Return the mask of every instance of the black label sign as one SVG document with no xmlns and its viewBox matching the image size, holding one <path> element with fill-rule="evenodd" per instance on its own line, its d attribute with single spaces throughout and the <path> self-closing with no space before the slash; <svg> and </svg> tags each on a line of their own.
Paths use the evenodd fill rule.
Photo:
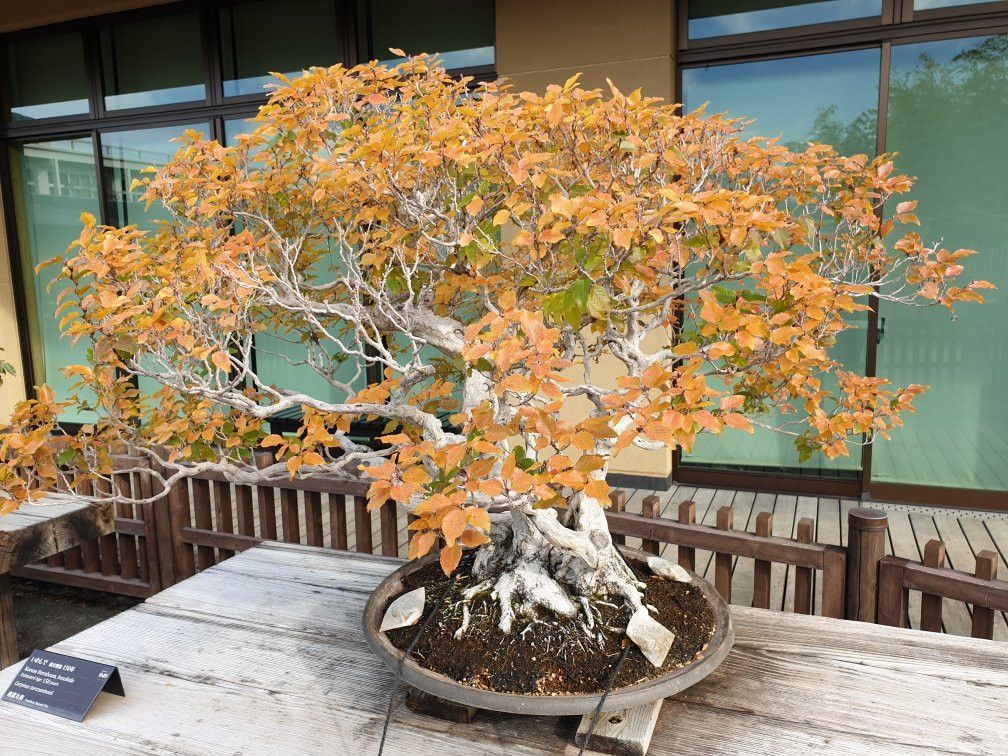
<svg viewBox="0 0 1008 756">
<path fill-rule="evenodd" d="M 0 700 L 47 712 L 54 715 L 81 722 L 93 704 L 102 690 L 121 696 L 125 695 L 120 676 L 116 667 L 63 655 L 49 651 L 34 650 Z"/>
</svg>

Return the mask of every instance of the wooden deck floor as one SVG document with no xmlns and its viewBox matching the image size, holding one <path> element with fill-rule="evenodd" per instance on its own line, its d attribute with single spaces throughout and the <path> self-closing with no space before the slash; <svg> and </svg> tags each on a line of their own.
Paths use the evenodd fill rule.
<svg viewBox="0 0 1008 756">
<path fill-rule="evenodd" d="M 847 513 L 852 507 L 867 506 L 887 511 L 890 526 L 887 552 L 897 556 L 920 561 L 926 544 L 930 539 L 941 539 L 946 545 L 946 566 L 971 573 L 975 570 L 975 554 L 985 549 L 996 550 L 1003 564 L 1008 564 L 1008 515 L 1004 514 L 869 502 L 843 499 L 683 486 L 677 486 L 667 491 L 628 489 L 626 511 L 640 513 L 643 498 L 652 494 L 660 496 L 662 517 L 676 518 L 680 501 L 695 501 L 697 522 L 714 526 L 719 507 L 730 505 L 734 508 L 734 527 L 753 532 L 758 513 L 765 511 L 772 512 L 773 535 L 796 538 L 798 521 L 807 516 L 815 521 L 814 540 L 825 544 L 846 545 Z M 794 570 L 774 563 L 771 575 L 771 608 L 793 612 Z M 733 567 L 732 604 L 751 606 L 752 593 L 753 559 L 736 558 Z M 965 603 L 945 599 L 943 609 L 944 632 L 956 635 L 970 636 L 972 611 Z M 696 550 L 696 571 L 713 583 L 714 563 L 712 552 Z M 1008 640 L 1008 619 L 1003 613 L 995 616 L 994 640 Z M 920 594 L 911 590 L 909 599 L 911 627 L 919 627 Z M 406 555 L 408 538 L 405 513 L 399 509 L 399 547 L 401 555 Z M 357 551 L 352 502 L 348 500 L 348 547 Z M 377 513 L 372 515 L 372 540 L 375 553 L 382 549 Z M 322 506 L 324 545 L 331 546 L 328 507 Z M 814 612 L 820 613 L 821 585 L 814 575 Z M 675 560 L 675 546 L 664 546 L 663 555 Z M 639 539 L 627 538 L 627 546 L 639 547 Z M 282 532 L 278 505 L 277 510 L 277 533 Z M 308 542 L 302 527 L 301 543 Z M 260 529 L 256 510 L 256 532 Z"/>
</svg>

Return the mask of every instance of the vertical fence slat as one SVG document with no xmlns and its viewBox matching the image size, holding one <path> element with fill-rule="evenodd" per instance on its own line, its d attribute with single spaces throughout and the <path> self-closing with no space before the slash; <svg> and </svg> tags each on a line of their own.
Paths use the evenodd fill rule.
<svg viewBox="0 0 1008 756">
<path fill-rule="evenodd" d="M 171 494 L 164 500 L 143 505 L 146 536 L 147 559 L 152 587 L 152 591 L 158 591 L 175 584 L 175 578 L 170 510 Z M 139 476 L 141 494 L 145 499 L 152 496 L 156 486 L 159 493 L 164 491 L 163 484 L 155 479 L 152 470 Z M 157 471 L 164 475 L 164 467 L 158 467 Z"/>
<path fill-rule="evenodd" d="M 230 534 L 234 534 L 231 491 L 230 483 L 226 481 L 213 481 L 213 488 L 214 511 L 216 523 L 216 531 Z M 218 550 L 219 559 L 224 559 L 234 556 L 235 551 L 223 549 Z"/>
<path fill-rule="evenodd" d="M 845 603 L 846 558 L 843 551 L 830 549 L 824 552 L 823 584 L 821 612 L 822 616 L 840 619 L 844 617 Z"/>
<path fill-rule="evenodd" d="M 764 560 L 755 559 L 753 573 L 753 600 L 752 607 L 768 609 L 770 604 L 771 574 L 771 562 Z M 764 511 L 757 515 L 755 530 L 757 536 L 770 537 L 772 528 L 772 512 Z"/>
<path fill-rule="evenodd" d="M 974 604 L 971 633 L 973 638 L 993 639 L 994 619 L 994 611 L 990 608 Z M 982 580 L 993 581 L 997 578 L 998 557 L 997 553 L 991 550 L 981 550 L 976 556 L 975 577 Z"/>
<path fill-rule="evenodd" d="M 659 496 L 654 495 L 648 495 L 642 501 L 642 516 L 649 518 L 656 518 L 660 517 L 661 507 Z M 641 550 L 647 553 L 659 555 L 661 545 L 659 541 L 648 539 L 642 539 Z"/>
<path fill-rule="evenodd" d="M 367 508 L 367 500 L 363 497 L 358 496 L 354 498 L 354 511 L 355 533 L 356 551 L 360 553 L 373 553 L 373 543 L 371 527 L 371 515 Z"/>
<path fill-rule="evenodd" d="M 344 550 L 348 550 L 346 501 L 344 494 L 328 494 L 331 544 L 332 548 Z"/>
<path fill-rule="evenodd" d="M 879 583 L 877 623 L 897 627 L 906 627 L 908 618 L 908 592 L 903 583 L 903 568 L 902 561 L 893 557 L 886 557 L 879 563 Z"/>
<path fill-rule="evenodd" d="M 255 530 L 253 500 L 253 494 L 251 486 L 241 485 L 237 485 L 235 489 L 237 513 L 237 525 L 239 534 L 247 536 L 255 536 Z"/>
<path fill-rule="evenodd" d="M 119 575 L 118 545 L 116 533 L 114 531 L 101 537 L 99 541 L 99 547 L 101 567 L 101 573 L 106 576 Z M 95 483 L 95 494 L 99 496 L 108 496 L 111 492 L 111 487 L 107 481 L 99 479 Z"/>
<path fill-rule="evenodd" d="M 321 496 L 318 492 L 310 491 L 305 491 L 304 498 L 305 526 L 308 545 L 320 547 L 324 545 L 323 523 L 321 505 Z"/>
<path fill-rule="evenodd" d="M 382 554 L 385 556 L 398 556 L 398 514 L 396 502 L 391 500 L 384 503 L 380 509 L 380 529 Z"/>
<path fill-rule="evenodd" d="M 943 599 L 941 596 L 921 592 L 921 608 L 920 629 L 932 632 L 942 632 Z M 946 556 L 946 548 L 943 542 L 932 539 L 925 546 L 923 563 L 928 567 L 941 568 L 945 566 Z"/>
<path fill-rule="evenodd" d="M 81 569 L 85 572 L 96 573 L 100 571 L 100 549 L 98 540 L 92 540 L 81 545 Z M 82 480 L 79 485 L 81 495 L 86 496 L 92 496 L 94 492 L 93 482 L 90 480 Z"/>
<path fill-rule="evenodd" d="M 609 493 L 610 503 L 610 507 L 613 512 L 621 512 L 625 511 L 626 494 L 624 490 L 616 489 Z M 613 533 L 612 538 L 613 543 L 618 546 L 625 546 L 625 536 Z"/>
<path fill-rule="evenodd" d="M 190 544 L 184 542 L 181 533 L 182 529 L 191 526 L 189 483 L 183 479 L 175 484 L 169 492 L 169 514 L 171 529 L 172 551 L 174 556 L 175 578 L 180 580 L 190 577 L 195 574 L 195 562 L 193 548 Z"/>
<path fill-rule="evenodd" d="M 300 525 L 298 513 L 298 492 L 294 489 L 284 488 L 280 490 L 282 534 L 284 541 L 290 543 L 300 543 Z"/>
<path fill-rule="evenodd" d="M 136 537 L 128 534 L 118 533 L 117 537 L 120 560 L 120 573 L 123 578 L 135 580 L 138 576 L 138 553 Z M 135 496 L 131 474 L 115 474 L 113 478 L 116 490 L 128 497 Z M 116 505 L 116 516 L 123 519 L 132 520 L 136 519 L 133 503 L 121 503 Z"/>
<path fill-rule="evenodd" d="M 208 530 L 213 529 L 209 482 L 201 479 L 193 479 L 192 483 L 195 527 L 199 529 Z M 207 546 L 197 546 L 197 566 L 200 571 L 207 569 L 216 563 L 215 555 L 213 547 Z"/>
<path fill-rule="evenodd" d="M 813 592 L 813 568 L 796 567 L 795 574 L 794 612 L 804 614 L 812 614 L 813 608 L 812 604 Z M 800 519 L 797 526 L 797 542 L 809 544 L 813 542 L 814 522 L 811 518 L 806 517 Z"/>
<path fill-rule="evenodd" d="M 727 604 L 731 602 L 732 555 L 728 553 L 715 552 L 715 587 Z M 732 506 L 723 506 L 717 511 L 716 526 L 720 530 L 731 530 L 733 526 L 733 518 L 734 514 Z"/>
<path fill-rule="evenodd" d="M 257 487 L 257 495 L 259 512 L 260 528 L 260 537 L 267 540 L 277 540 L 275 489 L 262 485 Z"/>
<path fill-rule="evenodd" d="M 678 546 L 677 551 L 677 558 L 679 565 L 691 571 L 695 570 L 695 549 L 691 547 Z M 680 503 L 678 510 L 678 520 L 680 523 L 691 524 L 695 523 L 696 515 L 696 509 L 694 501 L 685 501 Z"/>
</svg>

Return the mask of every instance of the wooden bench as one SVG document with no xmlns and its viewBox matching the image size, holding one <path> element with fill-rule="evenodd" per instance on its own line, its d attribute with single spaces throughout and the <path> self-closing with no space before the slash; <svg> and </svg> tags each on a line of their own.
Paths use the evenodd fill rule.
<svg viewBox="0 0 1008 756">
<path fill-rule="evenodd" d="M 68 502 L 55 504 L 24 506 L 12 513 L 0 518 L 0 668 L 10 665 L 19 660 L 17 640 L 13 619 L 13 604 L 9 572 L 19 567 L 111 533 L 114 529 L 114 511 L 111 504 L 94 505 L 82 502 Z"/>
</svg>

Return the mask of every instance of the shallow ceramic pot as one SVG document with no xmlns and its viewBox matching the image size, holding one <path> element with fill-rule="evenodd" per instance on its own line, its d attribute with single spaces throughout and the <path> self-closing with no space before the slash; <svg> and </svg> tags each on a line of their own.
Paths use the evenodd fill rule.
<svg viewBox="0 0 1008 756">
<path fill-rule="evenodd" d="M 543 715 L 579 715 L 593 712 L 599 701 L 600 694 L 532 695 L 490 691 L 470 686 L 420 666 L 412 659 L 407 659 L 403 665 L 401 678 L 405 683 L 430 694 L 464 705 L 501 712 Z M 728 606 L 710 584 L 691 572 L 692 583 L 702 590 L 714 613 L 715 625 L 713 636 L 701 657 L 687 665 L 645 682 L 612 690 L 605 702 L 607 711 L 642 705 L 673 695 L 691 686 L 713 672 L 726 657 L 734 641 L 734 630 Z M 437 559 L 437 554 L 431 554 L 421 559 L 408 562 L 387 577 L 373 592 L 365 607 L 363 621 L 365 636 L 369 645 L 391 669 L 396 670 L 403 655 L 378 628 L 389 604 L 405 591 L 401 579 Z M 643 563 L 648 555 L 637 550 L 622 549 L 624 556 Z"/>
</svg>

